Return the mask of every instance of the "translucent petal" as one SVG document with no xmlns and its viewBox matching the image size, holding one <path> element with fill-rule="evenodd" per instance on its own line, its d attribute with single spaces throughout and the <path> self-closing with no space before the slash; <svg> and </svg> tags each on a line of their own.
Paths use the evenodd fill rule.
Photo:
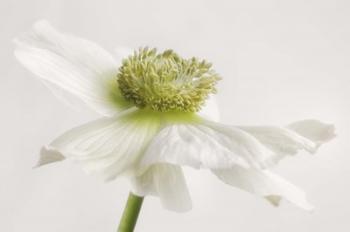
<svg viewBox="0 0 350 232">
<path fill-rule="evenodd" d="M 168 163 L 178 165 L 187 165 L 196 168 L 208 168 L 223 169 L 238 165 L 245 167 L 253 165 L 260 166 L 264 166 L 264 161 L 272 155 L 270 150 L 267 149 L 257 141 L 254 137 L 243 131 L 237 128 L 224 126 L 213 122 L 198 122 L 200 123 L 177 124 L 168 126 L 162 129 L 152 141 L 141 161 L 141 166 L 145 167 L 157 163 Z"/>
<path fill-rule="evenodd" d="M 285 128 L 272 126 L 254 126 L 238 127 L 241 129 L 252 135 L 268 148 L 274 152 L 274 154 L 271 158 L 272 163 L 275 163 L 284 157 L 297 154 L 299 150 L 303 149 L 311 153 L 315 153 L 320 145 L 328 141 L 334 137 L 334 126 L 332 125 L 325 124 L 315 120 L 306 120 L 293 123 Z"/>
<path fill-rule="evenodd" d="M 129 107 L 128 103 L 123 99 L 120 93 L 115 79 L 117 72 L 117 63 L 109 53 L 94 43 L 80 38 L 58 32 L 47 21 L 40 21 L 35 24 L 32 32 L 20 38 L 15 39 L 16 48 L 15 55 L 20 62 L 27 68 L 43 80 L 53 84 L 62 89 L 78 97 L 89 106 L 98 112 L 107 115 L 112 115 L 116 112 Z M 61 98 L 68 98 L 64 94 L 56 90 L 54 94 L 61 95 Z"/>
<path fill-rule="evenodd" d="M 65 157 L 57 150 L 56 149 L 45 146 L 41 149 L 40 153 L 40 157 L 36 166 L 37 167 L 47 164 L 49 164 L 55 162 L 61 161 L 65 159 Z"/>
<path fill-rule="evenodd" d="M 223 170 L 213 170 L 213 173 L 218 176 L 219 179 L 228 184 L 264 198 L 274 205 L 278 206 L 282 198 L 283 198 L 301 208 L 307 210 L 312 210 L 312 205 L 310 205 L 306 199 L 305 194 L 302 190 L 278 176 L 267 170 L 262 170 L 253 168 L 249 169 L 242 168 L 237 166 L 231 169 Z"/>
<path fill-rule="evenodd" d="M 306 120 L 298 121 L 288 125 L 287 128 L 288 128 L 294 131 L 304 137 L 310 140 L 319 145 L 323 144 L 323 143 L 327 142 L 335 137 L 335 129 L 334 125 L 321 122 L 317 120 L 309 119 L 310 120 Z"/>
<path fill-rule="evenodd" d="M 275 155 L 272 151 L 268 149 L 258 140 L 255 137 L 238 127 L 223 124 L 209 121 L 205 121 L 206 125 L 216 131 L 216 133 L 229 140 L 229 145 L 233 152 L 243 158 L 248 162 L 250 166 L 261 168 L 265 168 L 270 166 L 271 158 Z"/>
<path fill-rule="evenodd" d="M 174 211 L 179 212 L 184 212 L 190 210 L 192 206 L 191 200 L 183 173 L 181 167 L 169 164 L 157 164 L 152 166 L 145 172 L 140 176 L 133 178 L 133 192 L 140 196 L 151 195 L 158 196 L 164 208 Z"/>
<path fill-rule="evenodd" d="M 106 180 L 112 180 L 123 172 L 131 170 L 139 157 L 147 145 L 159 128 L 158 120 L 148 117 L 141 116 L 139 111 L 128 112 L 119 116 L 111 118 L 104 118 L 94 121 L 73 129 L 65 133 L 56 139 L 49 145 L 50 151 L 54 150 L 67 158 L 73 159 L 80 163 L 86 172 L 94 174 L 99 174 Z M 49 154 L 46 149 L 42 149 L 41 159 Z"/>
</svg>

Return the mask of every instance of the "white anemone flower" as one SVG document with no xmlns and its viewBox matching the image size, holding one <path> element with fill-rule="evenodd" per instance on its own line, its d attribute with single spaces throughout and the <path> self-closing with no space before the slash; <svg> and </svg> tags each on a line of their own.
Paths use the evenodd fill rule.
<svg viewBox="0 0 350 232">
<path fill-rule="evenodd" d="M 304 209 L 311 209 L 303 191 L 272 172 L 268 170 L 285 157 L 292 156 L 302 150 L 315 154 L 319 146 L 334 137 L 334 126 L 315 120 L 298 121 L 284 127 L 274 126 L 237 126 L 227 125 L 217 122 L 218 112 L 213 96 L 219 76 L 206 61 L 194 58 L 183 59 L 170 49 L 160 53 L 154 49 L 142 48 L 125 57 L 114 57 L 96 44 L 87 40 L 58 32 L 47 21 L 39 21 L 33 26 L 33 31 L 15 40 L 16 47 L 15 56 L 28 69 L 38 76 L 57 96 L 68 101 L 67 96 L 74 95 L 82 100 L 85 104 L 101 114 L 102 118 L 67 131 L 41 150 L 38 166 L 66 159 L 76 160 L 87 173 L 100 175 L 104 180 L 113 180 L 123 175 L 130 179 L 133 193 L 139 196 L 153 195 L 159 197 L 164 208 L 176 211 L 185 211 L 191 209 L 191 200 L 183 173 L 182 166 L 188 166 L 197 169 L 208 169 L 223 182 L 264 198 L 276 206 L 282 198 Z"/>
</svg>

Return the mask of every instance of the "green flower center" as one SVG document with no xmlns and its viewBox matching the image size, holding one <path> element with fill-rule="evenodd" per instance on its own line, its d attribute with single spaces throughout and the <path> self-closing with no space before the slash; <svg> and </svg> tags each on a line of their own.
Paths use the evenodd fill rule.
<svg viewBox="0 0 350 232">
<path fill-rule="evenodd" d="M 131 102 L 140 108 L 149 108 L 156 111 L 166 112 L 170 111 L 187 112 L 198 112 L 203 105 L 210 94 L 216 92 L 215 86 L 220 78 L 218 74 L 211 68 L 211 64 L 203 60 L 199 60 L 195 58 L 187 59 L 182 58 L 170 49 L 158 54 L 156 49 L 141 48 L 132 55 L 123 60 L 122 66 L 119 69 L 117 79 L 121 93 L 126 100 Z"/>
</svg>

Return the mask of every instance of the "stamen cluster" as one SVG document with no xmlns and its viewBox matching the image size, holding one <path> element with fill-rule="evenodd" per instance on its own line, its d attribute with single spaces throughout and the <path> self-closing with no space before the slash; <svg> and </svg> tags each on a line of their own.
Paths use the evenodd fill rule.
<svg viewBox="0 0 350 232">
<path fill-rule="evenodd" d="M 148 107 L 156 111 L 166 112 L 170 111 L 193 112 L 199 111 L 205 101 L 211 93 L 216 93 L 215 85 L 220 78 L 216 72 L 211 67 L 212 65 L 204 60 L 198 60 L 197 58 L 183 59 L 170 49 L 158 54 L 156 49 L 150 49 L 146 47 L 134 52 L 134 54 L 123 60 L 122 66 L 119 69 L 117 79 L 122 95 L 129 101 L 133 102 L 137 107 L 142 108 Z"/>
</svg>

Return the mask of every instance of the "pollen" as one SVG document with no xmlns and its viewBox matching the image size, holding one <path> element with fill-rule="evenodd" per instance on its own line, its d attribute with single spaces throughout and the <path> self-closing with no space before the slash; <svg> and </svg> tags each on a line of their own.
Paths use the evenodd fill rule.
<svg viewBox="0 0 350 232">
<path fill-rule="evenodd" d="M 136 51 L 129 57 L 124 59 L 117 75 L 117 80 L 121 93 L 125 99 L 140 108 L 148 108 L 156 111 L 167 112 L 173 111 L 176 112 L 198 112 L 204 104 L 209 95 L 216 93 L 215 86 L 220 78 L 218 74 L 212 69 L 212 65 L 204 60 L 199 60 L 196 58 L 184 59 L 171 50 L 166 50 L 159 54 L 156 49 L 150 49 L 146 47 Z"/>
</svg>

